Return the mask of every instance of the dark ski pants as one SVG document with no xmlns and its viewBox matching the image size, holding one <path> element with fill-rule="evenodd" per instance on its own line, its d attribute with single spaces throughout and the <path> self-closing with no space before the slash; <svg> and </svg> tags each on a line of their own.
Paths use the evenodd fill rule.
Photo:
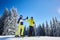
<svg viewBox="0 0 60 40">
<path fill-rule="evenodd" d="M 28 36 L 35 36 L 34 27 L 30 26 L 29 27 L 29 31 Z"/>
</svg>

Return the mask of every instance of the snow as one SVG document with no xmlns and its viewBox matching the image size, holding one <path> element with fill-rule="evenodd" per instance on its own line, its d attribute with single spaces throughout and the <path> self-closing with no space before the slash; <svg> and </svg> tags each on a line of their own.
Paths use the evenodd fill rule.
<svg viewBox="0 0 60 40">
<path fill-rule="evenodd" d="M 43 36 L 31 37 L 17 37 L 17 38 L 13 36 L 15 35 L 8 35 L 6 36 L 0 36 L 0 40 L 60 40 L 60 37 L 51 37 Z"/>
</svg>

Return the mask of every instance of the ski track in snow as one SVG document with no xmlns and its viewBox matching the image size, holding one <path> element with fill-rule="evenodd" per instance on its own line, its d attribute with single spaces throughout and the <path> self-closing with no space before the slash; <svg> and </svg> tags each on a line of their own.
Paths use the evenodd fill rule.
<svg viewBox="0 0 60 40">
<path fill-rule="evenodd" d="M 41 36 L 37 37 L 39 36 L 35 37 L 17 37 L 17 38 L 11 35 L 7 35 L 9 36 L 0 36 L 0 40 L 60 40 L 60 37 L 53 37 Z"/>
</svg>

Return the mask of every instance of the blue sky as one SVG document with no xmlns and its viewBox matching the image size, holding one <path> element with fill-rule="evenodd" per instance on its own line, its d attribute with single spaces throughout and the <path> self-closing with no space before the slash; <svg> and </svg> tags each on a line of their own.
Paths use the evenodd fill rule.
<svg viewBox="0 0 60 40">
<path fill-rule="evenodd" d="M 17 7 L 18 15 L 22 14 L 24 17 L 25 19 L 27 15 L 30 19 L 31 16 L 33 16 L 35 21 L 37 25 L 43 23 L 44 22 L 45 24 L 46 19 L 49 23 L 50 19 L 53 19 L 51 18 L 56 16 L 59 21 L 60 19 L 60 10 L 59 12 L 60 8 L 60 0 L 0 0 L 0 16 L 2 16 L 4 9 L 4 8 L 8 8 L 10 10 L 11 7 L 12 9 L 13 5 L 16 9 Z"/>
</svg>

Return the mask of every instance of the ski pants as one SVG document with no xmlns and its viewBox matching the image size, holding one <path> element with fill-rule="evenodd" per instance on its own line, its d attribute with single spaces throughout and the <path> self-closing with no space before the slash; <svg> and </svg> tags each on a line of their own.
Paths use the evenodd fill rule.
<svg viewBox="0 0 60 40">
<path fill-rule="evenodd" d="M 15 34 L 16 35 L 24 35 L 24 26 L 19 24 L 18 23 L 18 28 Z"/>
<path fill-rule="evenodd" d="M 35 34 L 34 27 L 30 26 L 29 27 L 29 31 L 28 36 L 34 36 Z"/>
</svg>

